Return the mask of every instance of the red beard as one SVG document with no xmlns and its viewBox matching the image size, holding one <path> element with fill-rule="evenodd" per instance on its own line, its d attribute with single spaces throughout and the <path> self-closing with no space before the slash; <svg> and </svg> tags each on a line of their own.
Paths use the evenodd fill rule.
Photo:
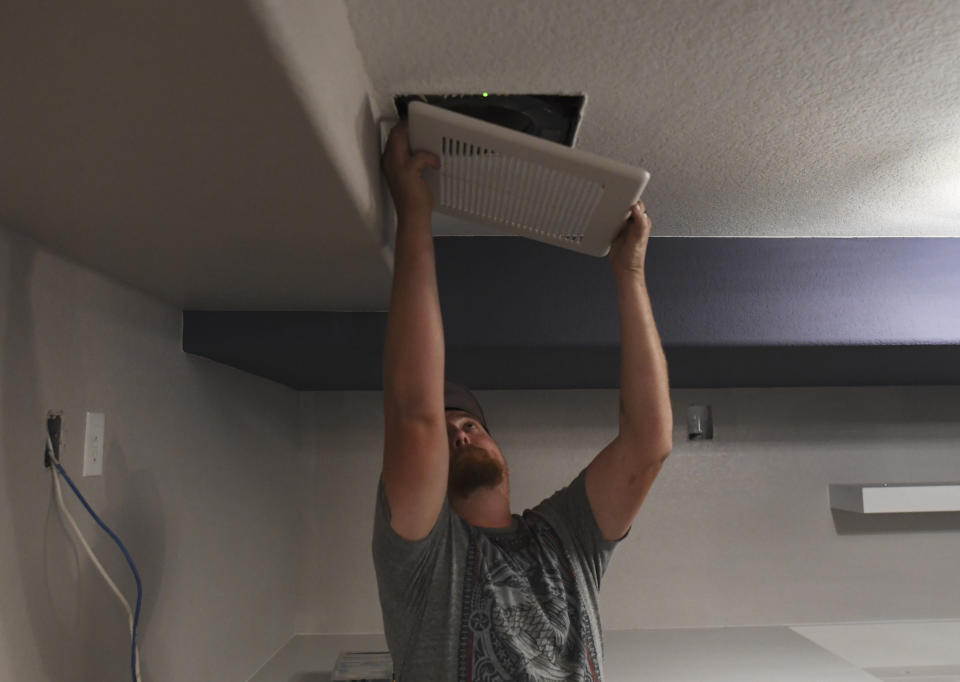
<svg viewBox="0 0 960 682">
<path fill-rule="evenodd" d="M 504 480 L 504 470 L 502 462 L 492 453 L 484 449 L 474 446 L 466 446 L 455 454 L 451 461 L 449 474 L 448 489 L 451 497 L 464 498 L 480 488 L 495 488 Z"/>
</svg>

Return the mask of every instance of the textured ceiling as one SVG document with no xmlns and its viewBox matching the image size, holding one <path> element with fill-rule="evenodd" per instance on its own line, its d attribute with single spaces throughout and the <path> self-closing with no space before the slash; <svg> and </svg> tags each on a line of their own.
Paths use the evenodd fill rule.
<svg viewBox="0 0 960 682">
<path fill-rule="evenodd" d="M 796 0 L 774 2 L 426 0 L 273 0 L 131 3 L 91 0 L 80 4 L 12 3 L 0 15 L 0 226 L 30 235 L 54 251 L 188 309 L 384 310 L 389 302 L 391 261 L 378 158 L 378 119 L 392 115 L 395 94 L 534 93 L 584 94 L 587 103 L 575 146 L 649 169 L 653 176 L 645 196 L 658 236 L 960 236 L 960 1 Z M 437 217 L 437 234 L 490 234 L 486 228 Z"/>
<path fill-rule="evenodd" d="M 473 2 L 347 0 L 347 12 L 381 111 L 388 111 L 394 94 L 531 93 L 586 94 L 587 101 L 576 147 L 647 168 L 653 175 L 645 196 L 657 235 L 698 236 L 960 236 L 960 1 L 798 0 L 763 2 L 665 0 L 660 2 L 555 0 Z M 489 233 L 457 221 L 446 221 L 438 230 L 449 233 Z"/>
</svg>

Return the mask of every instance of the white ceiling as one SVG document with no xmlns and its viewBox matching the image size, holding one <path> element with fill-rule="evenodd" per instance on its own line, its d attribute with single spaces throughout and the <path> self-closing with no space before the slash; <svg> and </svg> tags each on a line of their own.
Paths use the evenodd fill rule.
<svg viewBox="0 0 960 682">
<path fill-rule="evenodd" d="M 837 0 L 598 2 L 579 1 L 253 0 L 248 4 L 219 0 L 124 6 L 93 0 L 47 8 L 39 3 L 17 3 L 3 10 L 0 40 L 0 225 L 32 236 L 58 252 L 187 308 L 383 310 L 389 301 L 390 259 L 383 228 L 376 121 L 391 114 L 395 94 L 528 93 L 584 94 L 587 99 L 576 146 L 649 169 L 653 176 L 644 196 L 658 236 L 960 236 L 960 1 Z M 489 234 L 483 227 L 437 218 L 437 234 Z"/>
<path fill-rule="evenodd" d="M 653 176 L 644 197 L 658 235 L 696 236 L 960 236 L 960 1 L 831 0 L 596 2 L 570 0 L 460 2 L 347 0 L 347 11 L 380 107 L 385 110 L 394 94 L 521 93 L 586 94 L 587 101 L 576 147 L 647 168 Z"/>
</svg>

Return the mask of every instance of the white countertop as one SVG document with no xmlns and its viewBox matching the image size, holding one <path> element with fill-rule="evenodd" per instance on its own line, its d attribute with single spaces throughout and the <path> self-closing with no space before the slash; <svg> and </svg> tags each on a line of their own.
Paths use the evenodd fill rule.
<svg viewBox="0 0 960 682">
<path fill-rule="evenodd" d="M 888 623 L 718 628 L 604 631 L 604 665 L 606 682 L 815 682 L 876 682 L 880 680 L 910 680 L 914 682 L 960 682 L 960 620 Z M 353 635 L 296 635 L 248 682 L 327 682 L 339 650 L 387 650 L 383 634 Z"/>
</svg>

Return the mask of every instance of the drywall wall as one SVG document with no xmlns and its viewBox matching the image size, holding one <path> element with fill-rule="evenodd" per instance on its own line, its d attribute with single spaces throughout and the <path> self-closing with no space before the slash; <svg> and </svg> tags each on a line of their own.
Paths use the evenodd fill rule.
<svg viewBox="0 0 960 682">
<path fill-rule="evenodd" d="M 956 567 L 960 562 L 960 514 L 909 515 L 873 520 L 830 511 L 827 485 L 838 482 L 912 482 L 960 480 L 960 387 L 939 387 L 674 390 L 675 447 L 629 533 L 613 557 L 601 593 L 602 620 L 606 629 L 701 627 L 955 618 L 960 614 L 960 594 L 956 590 Z M 382 453 L 382 395 L 376 392 L 320 392 L 303 394 L 308 433 L 305 450 L 314 448 L 317 504 L 310 512 L 297 632 L 383 632 L 371 552 L 374 498 Z M 617 394 L 615 390 L 478 391 L 492 431 L 510 464 L 513 511 L 517 514 L 569 482 L 617 432 Z M 716 421 L 713 442 L 686 441 L 685 407 L 695 403 L 711 404 Z"/>
<path fill-rule="evenodd" d="M 64 417 L 64 466 L 92 505 L 125 543 L 138 567 L 144 588 L 140 634 L 143 680 L 245 680 L 291 636 L 297 559 L 298 515 L 295 503 L 298 474 L 291 465 L 299 440 L 295 391 L 180 351 L 180 310 L 53 255 L 31 240 L 0 229 L 0 545 L 0 680 L 95 680 L 105 682 L 130 680 L 127 616 L 79 546 L 73 543 L 53 503 L 51 473 L 42 466 L 46 410 L 61 409 Z M 64 499 L 90 543 L 132 604 L 136 598 L 135 584 L 120 553 L 64 485 Z M 85 411 L 104 412 L 106 429 L 103 477 L 81 477 L 82 437 Z"/>
</svg>

